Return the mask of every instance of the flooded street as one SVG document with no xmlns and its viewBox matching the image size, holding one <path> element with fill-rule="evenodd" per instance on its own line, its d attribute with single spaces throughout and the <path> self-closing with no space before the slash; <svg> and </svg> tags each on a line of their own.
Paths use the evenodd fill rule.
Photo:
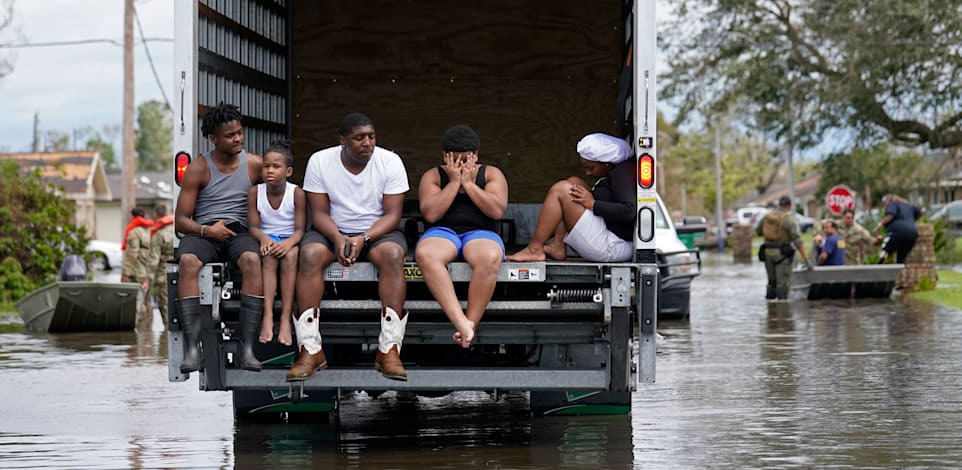
<svg viewBox="0 0 962 470">
<path fill-rule="evenodd" d="M 631 416 L 537 418 L 526 415 L 526 398 L 519 393 L 495 397 L 479 392 L 462 392 L 434 399 L 390 392 L 375 398 L 363 393 L 352 394 L 342 405 L 340 425 L 305 423 L 234 425 L 229 393 L 198 391 L 196 376 L 186 384 L 167 382 L 166 337 L 161 331 L 139 333 L 49 335 L 24 334 L 18 324 L 0 323 L 0 467 L 93 468 L 336 466 L 358 468 L 561 468 L 890 468 L 962 466 L 962 340 L 962 311 L 907 301 L 833 301 L 769 304 L 764 301 L 764 268 L 760 265 L 734 266 L 727 257 L 704 252 L 704 274 L 694 282 L 691 321 L 661 321 L 656 384 L 638 386 Z"/>
</svg>

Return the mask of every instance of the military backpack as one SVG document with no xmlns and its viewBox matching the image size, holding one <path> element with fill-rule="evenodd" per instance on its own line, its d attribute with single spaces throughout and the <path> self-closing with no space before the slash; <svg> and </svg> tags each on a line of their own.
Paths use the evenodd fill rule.
<svg viewBox="0 0 962 470">
<path fill-rule="evenodd" d="M 788 213 L 773 210 L 765 215 L 762 222 L 762 234 L 766 241 L 775 242 L 785 242 L 789 241 L 788 236 L 782 228 L 784 218 Z"/>
</svg>

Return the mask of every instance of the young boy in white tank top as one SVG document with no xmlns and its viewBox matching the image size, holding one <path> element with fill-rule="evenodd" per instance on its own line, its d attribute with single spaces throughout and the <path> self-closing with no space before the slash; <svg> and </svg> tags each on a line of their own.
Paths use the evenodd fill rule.
<svg viewBox="0 0 962 470">
<path fill-rule="evenodd" d="M 272 342 L 274 329 L 273 307 L 277 289 L 277 272 L 280 267 L 280 286 L 282 308 L 277 336 L 278 342 L 288 346 L 292 344 L 292 317 L 297 269 L 298 247 L 306 227 L 306 196 L 301 188 L 286 180 L 293 174 L 293 156 L 289 141 L 274 141 L 264 154 L 263 159 L 262 177 L 264 182 L 251 188 L 248 194 L 248 220 L 251 234 L 260 244 L 264 293 L 264 310 L 259 338 L 260 343 Z"/>
</svg>

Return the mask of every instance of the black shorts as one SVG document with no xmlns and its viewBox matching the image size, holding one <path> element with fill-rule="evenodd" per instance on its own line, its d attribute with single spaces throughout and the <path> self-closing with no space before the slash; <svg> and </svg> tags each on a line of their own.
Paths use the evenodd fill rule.
<svg viewBox="0 0 962 470">
<path fill-rule="evenodd" d="M 896 255 L 896 263 L 904 263 L 908 255 L 916 243 L 918 236 L 917 234 L 894 234 L 890 233 L 886 242 L 882 249 L 887 253 Z"/>
<path fill-rule="evenodd" d="M 203 263 L 231 261 L 235 263 L 244 252 L 253 252 L 259 256 L 259 244 L 253 236 L 245 232 L 220 242 L 193 234 L 184 236 L 175 252 L 175 261 L 179 261 L 179 257 L 186 253 L 195 254 Z"/>
<path fill-rule="evenodd" d="M 394 243 L 399 245 L 405 254 L 407 251 L 407 241 L 402 231 L 397 229 L 371 242 L 369 246 L 364 246 L 357 259 L 360 260 L 366 260 L 366 256 L 371 248 L 375 247 L 383 243 Z M 319 243 L 325 245 L 333 254 L 334 250 L 334 244 L 318 231 L 314 229 L 308 229 L 301 241 L 299 245 L 304 246 L 310 243 Z M 356 234 L 344 234 L 348 236 L 356 236 L 362 234 L 358 233 Z"/>
</svg>

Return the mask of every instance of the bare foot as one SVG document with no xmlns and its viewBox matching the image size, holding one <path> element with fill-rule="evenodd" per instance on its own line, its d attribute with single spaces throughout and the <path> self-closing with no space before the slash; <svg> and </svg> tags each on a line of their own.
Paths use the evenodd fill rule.
<svg viewBox="0 0 962 470">
<path fill-rule="evenodd" d="M 508 261 L 522 262 L 533 261 L 545 261 L 545 253 L 544 249 L 534 249 L 529 246 L 516 253 L 507 257 Z"/>
<path fill-rule="evenodd" d="M 470 347 L 475 335 L 475 324 L 471 321 L 466 319 L 463 323 L 457 327 L 457 331 L 451 336 L 454 342 L 464 348 Z"/>
<path fill-rule="evenodd" d="M 281 344 L 288 346 L 292 345 L 291 324 L 290 320 L 284 320 L 285 316 L 283 315 L 279 325 L 278 342 Z"/>
<path fill-rule="evenodd" d="M 545 255 L 549 258 L 555 260 L 562 261 L 567 258 L 567 253 L 566 246 L 562 241 L 562 243 L 546 245 L 543 250 Z"/>
<path fill-rule="evenodd" d="M 259 342 L 264 343 L 268 343 L 272 341 L 273 337 L 273 318 L 272 314 L 264 314 L 262 318 L 261 330 L 259 337 Z"/>
</svg>

